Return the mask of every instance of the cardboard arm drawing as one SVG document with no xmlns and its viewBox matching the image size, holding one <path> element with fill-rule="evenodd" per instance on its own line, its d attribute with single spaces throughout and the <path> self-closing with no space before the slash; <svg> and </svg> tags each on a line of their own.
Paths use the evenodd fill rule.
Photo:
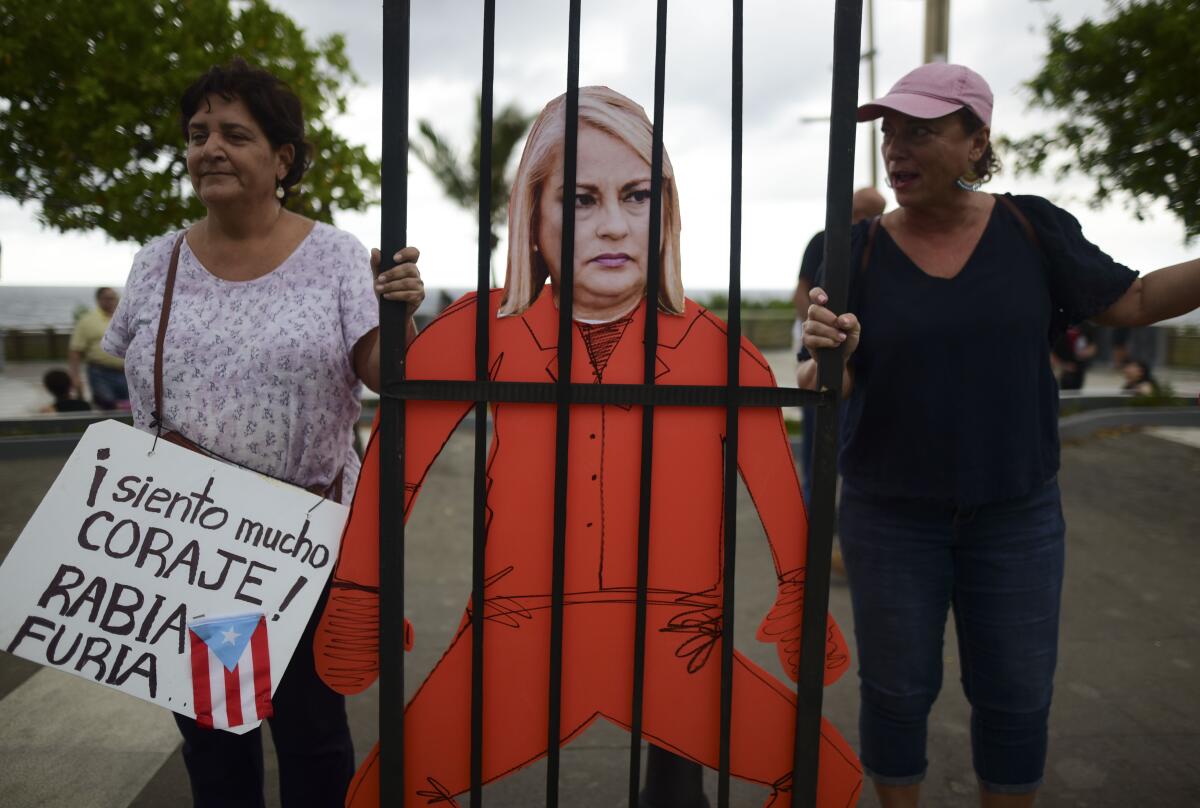
<svg viewBox="0 0 1200 808">
<path fill-rule="evenodd" d="M 759 628 L 756 636 L 761 642 L 774 643 L 783 669 L 794 682 L 798 679 L 800 656 L 801 611 L 803 600 L 807 543 L 807 519 L 802 506 L 801 488 L 781 412 L 775 409 L 746 408 L 740 414 L 739 470 L 751 495 L 770 544 L 778 581 L 777 598 Z M 826 659 L 824 681 L 827 686 L 837 680 L 849 666 L 849 655 L 844 637 L 831 615 L 827 615 Z M 746 360 L 742 364 L 743 383 L 775 386 L 774 378 Z M 747 341 L 743 356 L 762 357 Z M 765 378 L 746 378 L 757 369 Z"/>
<path fill-rule="evenodd" d="M 372 684 L 379 673 L 379 549 L 379 418 L 377 414 L 365 455 L 336 565 L 332 573 L 329 597 L 313 640 L 316 668 L 323 681 L 335 691 L 348 695 L 361 692 Z M 422 424 L 421 430 L 409 430 L 406 437 L 404 515 L 406 522 L 424 478 L 446 441 L 470 408 L 470 402 L 408 402 L 409 421 Z M 410 376 L 432 375 L 427 368 L 432 362 L 428 330 L 410 344 L 407 359 Z M 456 364 L 455 357 L 440 356 L 437 373 L 447 379 L 473 379 L 473 368 L 461 360 L 474 358 L 462 351 Z M 405 618 L 405 649 L 412 649 L 414 630 Z"/>
</svg>

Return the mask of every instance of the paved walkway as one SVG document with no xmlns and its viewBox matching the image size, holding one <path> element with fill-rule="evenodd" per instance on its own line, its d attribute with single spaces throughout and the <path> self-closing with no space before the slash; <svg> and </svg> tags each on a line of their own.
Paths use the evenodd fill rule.
<svg viewBox="0 0 1200 808">
<path fill-rule="evenodd" d="M 1046 781 L 1038 806 L 1108 808 L 1192 806 L 1200 789 L 1200 689 L 1196 686 L 1200 660 L 1200 500 L 1194 494 L 1200 476 L 1200 448 L 1132 431 L 1065 446 L 1061 477 L 1069 530 L 1060 658 Z M 188 804 L 188 787 L 170 715 L 105 688 L 0 653 L 0 802 L 9 808 L 62 805 L 153 808 Z M 417 647 L 408 659 L 408 684 L 414 688 L 440 655 L 457 624 L 469 592 L 471 438 L 460 431 L 433 470 L 409 525 L 409 612 L 417 628 Z M 948 632 L 945 656 L 945 689 L 931 717 L 926 807 L 974 805 L 974 779 L 969 762 L 968 713 L 961 693 L 953 630 Z M 628 747 L 625 733 L 600 722 L 567 747 L 562 759 L 561 804 L 581 808 L 625 805 Z M 752 632 L 773 598 L 770 557 L 747 496 L 740 497 L 736 623 L 739 648 L 769 670 L 779 671 L 773 648 L 754 641 Z M 62 464 L 59 457 L 0 462 L 0 554 L 5 554 Z M 544 768 L 536 766 L 487 788 L 487 804 L 496 808 L 529 808 L 543 803 Z M 826 691 L 826 714 L 856 746 L 856 681 L 851 673 Z M 374 739 L 377 692 L 373 689 L 349 702 L 357 751 L 364 755 Z M 831 609 L 849 636 L 853 630 L 846 587 L 833 588 Z M 761 806 L 764 790 L 735 782 L 733 806 Z M 278 805 L 273 756 L 268 749 L 269 805 Z M 715 777 L 709 774 L 709 795 L 715 795 Z M 877 805 L 869 793 L 859 805 Z"/>
</svg>

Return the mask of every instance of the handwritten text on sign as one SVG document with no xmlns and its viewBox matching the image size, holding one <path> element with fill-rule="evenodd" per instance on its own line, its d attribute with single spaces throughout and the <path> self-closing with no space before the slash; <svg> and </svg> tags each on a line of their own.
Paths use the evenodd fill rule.
<svg viewBox="0 0 1200 808">
<path fill-rule="evenodd" d="M 0 568 L 0 649 L 87 678 L 194 717 L 186 625 L 193 619 L 258 611 L 267 616 L 273 692 L 295 648 L 334 563 L 347 508 L 305 491 L 166 443 L 147 434 L 111 420 L 90 426 Z"/>
</svg>

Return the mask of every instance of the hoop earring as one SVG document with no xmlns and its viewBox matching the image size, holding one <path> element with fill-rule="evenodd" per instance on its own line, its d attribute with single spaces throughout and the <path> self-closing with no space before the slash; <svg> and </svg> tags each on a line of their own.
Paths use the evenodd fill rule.
<svg viewBox="0 0 1200 808">
<path fill-rule="evenodd" d="M 955 180 L 956 186 L 963 190 L 972 192 L 976 191 L 982 186 L 983 182 L 972 167 L 964 174 Z"/>
</svg>

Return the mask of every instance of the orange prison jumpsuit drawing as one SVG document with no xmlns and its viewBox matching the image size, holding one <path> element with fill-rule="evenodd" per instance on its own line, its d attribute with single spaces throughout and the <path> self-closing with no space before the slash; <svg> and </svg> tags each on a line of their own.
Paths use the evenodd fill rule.
<svg viewBox="0 0 1200 808">
<path fill-rule="evenodd" d="M 644 723 L 646 740 L 713 768 L 718 766 L 722 596 L 723 408 L 660 406 L 655 411 Z M 555 440 L 554 405 L 494 404 L 494 437 L 488 462 L 483 776 L 485 783 L 523 767 L 546 753 Z M 578 735 L 599 715 L 627 729 L 631 722 L 632 679 L 642 414 L 637 406 L 572 405 L 570 421 L 563 660 L 562 744 Z M 738 465 L 769 538 L 779 579 L 779 599 L 759 630 L 759 640 L 777 642 L 784 667 L 796 677 L 806 526 L 800 487 L 780 411 L 749 407 L 740 412 Z M 377 676 L 378 445 L 371 440 L 316 642 L 317 668 L 328 685 L 345 694 L 361 691 Z M 469 787 L 471 628 L 467 615 L 452 643 L 405 710 L 406 805 L 449 804 Z M 731 774 L 772 787 L 768 805 L 790 806 L 795 704 L 794 689 L 735 652 Z M 554 381 L 557 373 L 558 313 L 546 289 L 523 315 L 496 320 L 501 291 L 492 293 L 490 377 L 499 381 Z M 683 316 L 659 314 L 657 384 L 724 385 L 727 347 L 724 323 L 690 300 Z M 645 301 L 626 320 L 601 326 L 585 341 L 583 324 L 575 323 L 572 376 L 575 382 L 641 383 Z M 445 310 L 409 347 L 406 372 L 411 379 L 474 379 L 474 293 Z M 434 458 L 471 405 L 467 402 L 409 402 L 407 410 L 406 515 Z M 834 727 L 823 720 L 819 783 L 820 806 L 841 808 L 855 804 L 863 776 L 855 755 Z M 378 746 L 359 769 L 346 800 L 349 807 L 379 805 Z M 840 677 L 850 662 L 842 634 L 830 618 L 827 631 L 826 685 Z M 767 363 L 754 347 L 742 341 L 741 384 L 774 385 Z"/>
</svg>

